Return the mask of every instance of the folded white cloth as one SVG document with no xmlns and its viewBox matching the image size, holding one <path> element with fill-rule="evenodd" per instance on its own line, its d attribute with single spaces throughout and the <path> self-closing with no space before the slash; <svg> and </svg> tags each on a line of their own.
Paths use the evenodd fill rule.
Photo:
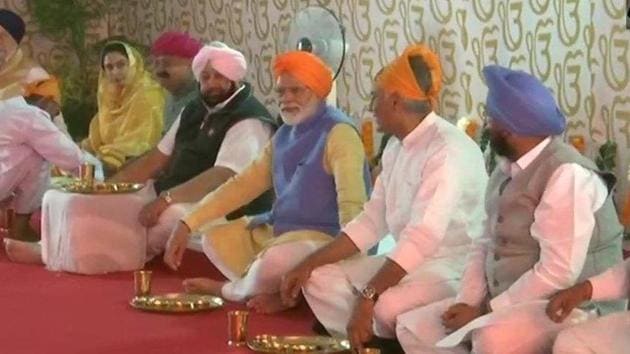
<svg viewBox="0 0 630 354">
<path fill-rule="evenodd" d="M 146 230 L 138 221 L 138 213 L 147 201 L 144 190 L 135 193 L 114 195 L 87 195 L 68 193 L 50 189 L 44 196 L 42 207 L 42 258 L 48 269 L 55 271 L 65 271 L 84 274 L 98 274 L 116 271 L 126 271 L 142 268 L 145 261 L 147 236 Z"/>
</svg>

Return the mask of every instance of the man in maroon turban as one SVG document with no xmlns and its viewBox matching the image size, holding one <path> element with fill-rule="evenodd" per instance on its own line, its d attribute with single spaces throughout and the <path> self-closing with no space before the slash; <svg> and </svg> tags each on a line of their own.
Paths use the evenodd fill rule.
<svg viewBox="0 0 630 354">
<path fill-rule="evenodd" d="M 164 115 L 164 133 L 170 128 L 183 108 L 195 97 L 196 91 L 196 86 L 191 67 L 192 60 L 199 51 L 202 46 L 201 42 L 193 38 L 186 33 L 178 32 L 165 32 L 160 37 L 155 40 L 151 49 L 151 54 L 153 58 L 153 68 L 156 79 L 168 92 Z"/>
</svg>

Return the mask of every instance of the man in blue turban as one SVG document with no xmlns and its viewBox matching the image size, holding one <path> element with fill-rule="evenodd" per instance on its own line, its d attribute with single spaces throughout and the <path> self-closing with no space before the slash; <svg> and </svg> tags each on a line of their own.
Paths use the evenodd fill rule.
<svg viewBox="0 0 630 354">
<path fill-rule="evenodd" d="M 572 322 L 555 323 L 546 317 L 544 301 L 557 292 L 612 266 L 621 259 L 621 242 L 622 230 L 611 198 L 614 176 L 598 170 L 594 163 L 581 155 L 571 146 L 563 142 L 560 136 L 564 131 L 566 123 L 549 90 L 536 78 L 526 73 L 495 65 L 484 67 L 483 73 L 489 90 L 486 103 L 491 137 L 491 146 L 502 159 L 490 178 L 486 195 L 487 222 L 483 237 L 474 243 L 458 295 L 399 316 L 397 335 L 406 352 L 466 353 L 458 333 L 437 345 L 450 348 L 437 348 L 432 346 L 448 333 L 458 329 L 481 315 L 488 314 L 488 323 L 471 329 L 474 352 L 502 352 L 507 348 L 520 353 L 535 353 L 550 352 L 555 334 Z M 624 304 L 595 302 L 588 305 L 599 314 L 622 309 Z M 577 308 L 571 315 L 574 320 L 588 317 L 592 313 Z"/>
<path fill-rule="evenodd" d="M 490 120 L 491 141 L 492 147 L 498 155 L 511 159 L 519 157 L 513 155 L 518 153 L 513 145 L 506 140 L 509 135 L 527 139 L 528 143 L 523 146 L 526 150 L 550 136 L 556 136 L 562 134 L 566 126 L 566 120 L 558 108 L 549 90 L 545 87 L 534 77 L 522 71 L 516 71 L 496 65 L 485 67 L 483 71 L 489 89 L 486 102 L 486 111 Z"/>
</svg>

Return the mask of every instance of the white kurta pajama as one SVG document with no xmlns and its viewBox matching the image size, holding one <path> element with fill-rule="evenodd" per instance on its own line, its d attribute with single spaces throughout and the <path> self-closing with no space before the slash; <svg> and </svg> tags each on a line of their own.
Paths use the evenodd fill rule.
<svg viewBox="0 0 630 354">
<path fill-rule="evenodd" d="M 83 154 L 79 147 L 54 124 L 47 113 L 29 104 L 20 96 L 0 101 L 0 168 L 0 201 L 8 198 L 11 194 L 15 194 L 14 206 L 17 214 L 29 214 L 38 209 L 41 204 L 42 197 L 49 185 L 51 163 L 69 171 L 75 169 L 85 160 Z"/>
<path fill-rule="evenodd" d="M 630 312 L 625 311 L 612 314 L 566 329 L 559 333 L 553 348 L 554 354 L 609 354 L 626 353 L 630 351 Z M 621 299 L 627 299 L 630 294 L 630 260 L 626 260 L 605 272 L 589 279 L 592 285 L 592 301 L 603 301 Z"/>
<path fill-rule="evenodd" d="M 573 285 L 582 271 L 595 222 L 594 213 L 602 207 L 608 195 L 605 185 L 597 174 L 573 163 L 563 164 L 554 172 L 547 184 L 540 202 L 535 210 L 535 220 L 530 229 L 532 237 L 540 243 L 540 258 L 534 267 L 525 273 L 505 291 L 491 300 L 490 305 L 495 312 L 495 320 L 503 323 L 473 331 L 473 346 L 476 353 L 537 353 L 548 351 L 554 334 L 572 323 L 556 324 L 544 315 L 544 302 L 537 305 L 538 318 L 533 320 L 528 316 L 516 316 L 508 310 L 512 306 L 546 298 L 558 291 Z M 439 317 L 453 304 L 462 302 L 476 307 L 483 303 L 488 293 L 485 266 L 488 252 L 498 240 L 493 230 L 498 221 L 497 209 L 488 211 L 488 219 L 484 236 L 477 240 L 469 257 L 461 289 L 456 298 L 447 299 L 409 312 L 399 317 L 397 335 L 406 352 L 413 353 L 459 353 L 466 352 L 463 345 L 448 349 L 438 349 L 433 345 L 447 335 Z M 550 142 L 549 137 L 512 164 L 503 161 L 498 167 L 513 177 L 532 163 Z"/>
<path fill-rule="evenodd" d="M 482 202 L 487 180 L 482 155 L 477 145 L 455 127 L 432 112 L 402 141 L 391 139 L 383 155 L 383 171 L 377 179 L 373 192 L 362 213 L 346 226 L 343 230 L 361 251 L 365 252 L 388 234 L 392 234 L 397 244 L 387 257 L 402 267 L 407 273 L 400 283 L 381 294 L 375 306 L 374 330 L 376 335 L 383 337 L 394 337 L 396 316 L 411 309 L 455 294 L 463 271 L 464 260 L 472 240 L 480 236 L 485 215 Z M 386 256 L 372 257 L 361 256 L 315 269 L 304 289 L 305 297 L 319 321 L 331 332 L 337 335 L 344 335 L 356 300 L 355 289 L 361 290 L 383 265 Z"/>
</svg>

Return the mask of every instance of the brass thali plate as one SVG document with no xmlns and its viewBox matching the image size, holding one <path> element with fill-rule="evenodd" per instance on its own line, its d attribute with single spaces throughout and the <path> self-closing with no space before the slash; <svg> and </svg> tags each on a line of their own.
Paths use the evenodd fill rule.
<svg viewBox="0 0 630 354">
<path fill-rule="evenodd" d="M 77 181 L 73 182 L 60 184 L 57 186 L 60 190 L 71 193 L 90 194 L 115 194 L 132 193 L 141 190 L 144 186 L 143 184 L 135 183 L 119 183 L 97 182 L 90 186 L 80 182 Z"/>
<path fill-rule="evenodd" d="M 343 353 L 349 351 L 351 348 L 349 341 L 344 339 L 339 339 L 323 336 L 285 336 L 263 335 L 258 335 L 248 341 L 248 347 L 256 352 L 269 353 Z"/>
<path fill-rule="evenodd" d="M 171 293 L 171 294 L 139 296 L 134 297 L 130 302 L 131 306 L 140 310 L 160 312 L 195 312 L 211 310 L 222 307 L 225 302 L 221 298 L 209 295 L 178 293 Z"/>
</svg>

